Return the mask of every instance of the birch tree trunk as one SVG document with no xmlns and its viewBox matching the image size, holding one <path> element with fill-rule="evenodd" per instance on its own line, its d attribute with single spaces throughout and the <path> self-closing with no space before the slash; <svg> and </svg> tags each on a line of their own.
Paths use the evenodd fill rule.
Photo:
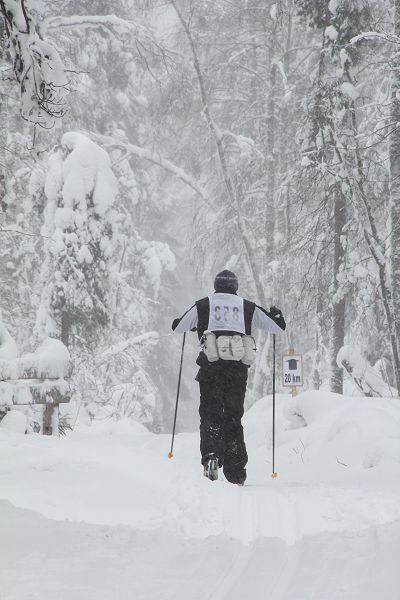
<svg viewBox="0 0 400 600">
<path fill-rule="evenodd" d="M 338 296 L 339 289 L 340 285 L 338 279 L 345 255 L 345 249 L 343 243 L 344 228 L 346 224 L 346 206 L 345 199 L 337 184 L 334 190 L 334 221 L 333 225 L 334 231 L 333 283 L 332 318 L 331 364 L 331 391 L 336 393 L 343 394 L 343 370 L 337 366 L 336 359 L 338 353 L 340 349 L 344 344 L 345 330 L 345 311 L 346 305 L 345 296 Z"/>
<path fill-rule="evenodd" d="M 390 166 L 390 208 L 391 230 L 391 275 L 392 301 L 394 321 L 392 334 L 396 336 L 396 342 L 397 354 L 399 354 L 400 324 L 400 44 L 397 44 L 392 59 L 392 99 L 391 108 L 392 126 L 393 130 L 390 137 L 389 144 Z M 395 35 L 400 36 L 400 0 L 395 0 L 394 5 L 395 10 L 394 17 L 394 31 Z M 400 392 L 400 374 L 398 366 L 399 365 L 395 365 L 397 387 Z"/>
</svg>

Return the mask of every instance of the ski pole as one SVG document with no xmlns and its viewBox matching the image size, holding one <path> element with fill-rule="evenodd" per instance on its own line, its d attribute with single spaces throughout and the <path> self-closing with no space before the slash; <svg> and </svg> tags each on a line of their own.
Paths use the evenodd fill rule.
<svg viewBox="0 0 400 600">
<path fill-rule="evenodd" d="M 175 433 L 177 417 L 178 405 L 179 396 L 181 380 L 182 368 L 183 362 L 184 350 L 186 335 L 186 331 L 183 335 L 182 348 L 181 353 L 180 366 L 178 380 L 175 409 L 173 428 L 171 446 L 170 451 L 168 454 L 168 458 L 173 458 L 173 449 Z"/>
<path fill-rule="evenodd" d="M 278 475 L 275 469 L 275 382 L 276 360 L 276 337 L 273 333 L 273 376 L 272 380 L 273 384 L 273 412 L 272 435 L 272 478 L 275 479 Z"/>
</svg>

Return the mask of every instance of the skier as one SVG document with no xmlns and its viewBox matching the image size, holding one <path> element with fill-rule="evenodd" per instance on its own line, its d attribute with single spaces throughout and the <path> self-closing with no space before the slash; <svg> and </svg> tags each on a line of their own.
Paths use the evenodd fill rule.
<svg viewBox="0 0 400 600">
<path fill-rule="evenodd" d="M 172 326 L 174 332 L 181 333 L 191 330 L 196 331 L 203 347 L 196 362 L 200 368 L 196 377 L 200 387 L 200 441 L 201 461 L 204 468 L 204 475 L 211 480 L 218 480 L 218 468 L 223 467 L 225 478 L 233 484 L 243 485 L 246 478 L 246 466 L 248 459 L 241 421 L 244 411 L 244 400 L 246 389 L 248 369 L 255 359 L 255 343 L 251 335 L 254 328 L 264 329 L 272 333 L 278 333 L 286 329 L 286 324 L 281 311 L 273 306 L 269 311 L 237 295 L 238 280 L 235 274 L 228 270 L 223 270 L 215 276 L 214 285 L 215 292 L 207 297 L 199 300 L 180 318 L 174 320 Z"/>
</svg>

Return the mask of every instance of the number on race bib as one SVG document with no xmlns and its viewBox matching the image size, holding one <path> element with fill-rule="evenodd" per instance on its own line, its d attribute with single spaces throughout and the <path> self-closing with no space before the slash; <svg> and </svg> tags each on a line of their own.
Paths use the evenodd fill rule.
<svg viewBox="0 0 400 600">
<path fill-rule="evenodd" d="M 213 296 L 213 295 L 209 297 L 210 303 L 210 309 L 208 327 L 211 331 L 215 330 L 218 331 L 233 331 L 245 334 L 244 312 L 243 307 L 243 300 L 240 298 L 226 294 L 221 294 L 222 297 L 218 298 Z"/>
<path fill-rule="evenodd" d="M 240 318 L 240 312 L 238 307 L 233 307 L 232 312 L 232 317 L 229 306 L 223 306 L 223 319 L 226 324 L 232 321 L 239 322 Z M 222 307 L 217 304 L 214 308 L 214 315 L 215 321 L 221 321 L 222 317 L 222 313 L 221 309 Z"/>
</svg>

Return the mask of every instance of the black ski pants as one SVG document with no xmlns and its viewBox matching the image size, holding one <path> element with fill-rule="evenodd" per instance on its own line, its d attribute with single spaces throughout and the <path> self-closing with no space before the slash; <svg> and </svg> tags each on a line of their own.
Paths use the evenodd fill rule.
<svg viewBox="0 0 400 600">
<path fill-rule="evenodd" d="M 244 403 L 247 381 L 247 367 L 239 361 L 231 361 L 219 360 L 212 363 L 201 361 L 202 365 L 196 378 L 200 386 L 200 448 L 203 465 L 211 453 L 219 458 L 219 467 L 223 466 L 223 472 L 228 481 L 235 483 L 242 483 L 246 478 L 246 466 L 248 459 L 241 420 L 244 413 Z"/>
</svg>

